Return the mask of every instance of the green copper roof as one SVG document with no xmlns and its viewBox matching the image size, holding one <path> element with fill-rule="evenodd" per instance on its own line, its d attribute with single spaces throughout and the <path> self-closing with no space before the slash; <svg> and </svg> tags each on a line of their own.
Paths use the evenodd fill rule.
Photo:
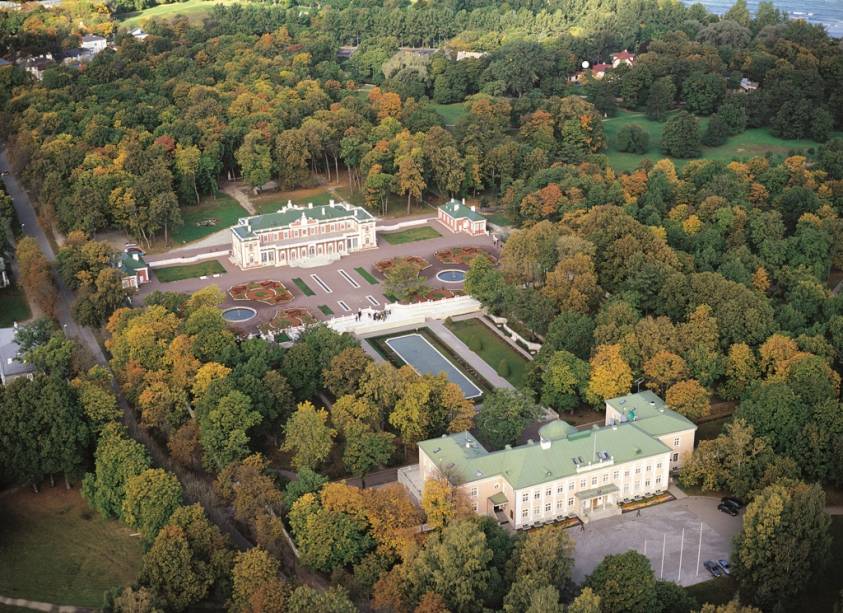
<svg viewBox="0 0 843 613">
<path fill-rule="evenodd" d="M 338 203 L 331 205 L 314 206 L 310 208 L 289 205 L 283 209 L 272 213 L 243 218 L 232 229 L 240 238 L 249 238 L 262 231 L 271 230 L 288 227 L 294 222 L 303 218 L 321 221 L 331 220 L 354 219 L 361 221 L 373 220 L 374 218 L 370 213 L 361 207 Z"/>
<path fill-rule="evenodd" d="M 419 446 L 445 474 L 452 475 L 455 482 L 469 482 L 496 476 L 504 477 L 515 490 L 578 474 L 574 458 L 582 460 L 580 473 L 587 473 L 589 462 L 594 470 L 611 464 L 600 461 L 599 454 L 605 451 L 616 465 L 669 452 L 668 447 L 639 428 L 637 424 L 625 423 L 614 426 L 592 429 L 570 434 L 567 438 L 550 441 L 544 444 L 534 443 L 490 453 L 467 432 L 449 435 L 420 442 Z"/>
<path fill-rule="evenodd" d="M 498 492 L 488 497 L 489 501 L 494 504 L 504 504 L 508 502 L 506 495 L 502 492 Z"/>
<path fill-rule="evenodd" d="M 562 420 L 557 419 L 549 422 L 539 428 L 538 432 L 541 438 L 548 440 L 555 440 L 565 438 L 570 434 L 577 432 L 577 428 Z"/>
<path fill-rule="evenodd" d="M 605 402 L 644 431 L 653 436 L 659 436 L 670 433 L 691 429 L 696 429 L 696 425 L 685 417 L 669 408 L 661 398 L 651 391 L 646 391 L 610 399 Z"/>
<path fill-rule="evenodd" d="M 121 257 L 119 264 L 120 270 L 125 274 L 134 274 L 137 270 L 145 268 L 148 266 L 141 254 L 136 252 L 137 254 L 137 260 L 133 258 L 133 253 L 124 252 Z"/>
<path fill-rule="evenodd" d="M 485 219 L 484 216 L 476 211 L 472 210 L 470 206 L 453 199 L 447 203 L 440 206 L 439 208 L 446 212 L 450 216 L 456 219 L 467 218 L 473 221 L 480 221 Z"/>
</svg>

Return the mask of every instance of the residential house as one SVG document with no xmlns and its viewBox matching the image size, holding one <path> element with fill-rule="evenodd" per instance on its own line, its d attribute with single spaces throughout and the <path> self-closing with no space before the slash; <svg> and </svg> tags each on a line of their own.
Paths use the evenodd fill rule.
<svg viewBox="0 0 843 613">
<path fill-rule="evenodd" d="M 142 28 L 136 27 L 129 31 L 129 34 L 136 39 L 142 41 L 146 39 L 148 35 Z"/>
<path fill-rule="evenodd" d="M 438 207 L 437 219 L 453 232 L 462 232 L 473 236 L 477 236 L 487 234 L 486 223 L 486 218 L 476 210 L 475 205 L 467 206 L 464 199 L 461 202 L 453 199 L 447 203 Z"/>
<path fill-rule="evenodd" d="M 95 55 L 104 50 L 107 45 L 107 39 L 98 35 L 87 35 L 82 37 L 82 41 L 81 45 L 82 49 L 88 50 Z"/>
<path fill-rule="evenodd" d="M 740 80 L 739 86 L 740 90 L 744 92 L 753 92 L 759 89 L 759 83 L 752 81 L 745 77 Z"/>
<path fill-rule="evenodd" d="M 599 63 L 592 66 L 591 69 L 592 77 L 596 79 L 603 79 L 607 71 L 611 70 L 614 67 L 610 64 L 603 63 Z"/>
<path fill-rule="evenodd" d="M 426 480 L 446 478 L 464 493 L 476 513 L 495 517 L 501 523 L 508 522 L 517 529 L 537 525 L 575 516 L 586 522 L 621 514 L 622 501 L 663 493 L 668 487 L 671 468 L 685 460 L 686 443 L 693 449 L 694 424 L 670 410 L 656 396 L 646 392 L 607 401 L 607 426 L 579 430 L 561 420 L 550 421 L 539 429 L 539 441 L 490 452 L 467 431 L 420 442 L 418 471 L 422 485 Z"/>
<path fill-rule="evenodd" d="M 135 245 L 127 245 L 120 257 L 118 267 L 123 274 L 122 285 L 124 289 L 137 289 L 141 285 L 148 283 L 150 279 L 149 265 L 144 258 L 144 253 L 140 248 Z"/>
<path fill-rule="evenodd" d="M 635 61 L 635 55 L 631 53 L 626 49 L 621 52 L 611 54 L 612 64 L 612 68 L 617 68 L 621 64 L 625 64 L 631 67 Z"/>
<path fill-rule="evenodd" d="M 239 219 L 237 224 L 231 227 L 232 246 L 231 261 L 243 270 L 268 266 L 297 266 L 306 267 L 324 264 L 354 252 L 377 248 L 374 217 L 362 207 L 331 200 L 328 205 L 314 206 L 311 202 L 306 207 L 294 205 L 290 202 L 277 212 Z"/>
<path fill-rule="evenodd" d="M 15 326 L 10 328 L 0 328 L 0 383 L 5 386 L 14 380 L 23 377 L 32 378 L 35 370 L 32 366 L 24 361 L 20 357 L 20 348 L 14 339 L 18 328 L 16 323 Z"/>
</svg>

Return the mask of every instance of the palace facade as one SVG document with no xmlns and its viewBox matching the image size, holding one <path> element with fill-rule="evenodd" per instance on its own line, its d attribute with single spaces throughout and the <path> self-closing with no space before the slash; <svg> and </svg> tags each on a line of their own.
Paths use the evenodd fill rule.
<svg viewBox="0 0 843 613">
<path fill-rule="evenodd" d="M 309 204 L 305 207 L 288 203 L 284 208 L 272 213 L 242 218 L 231 229 L 232 237 L 231 260 L 242 270 L 270 266 L 313 266 L 322 265 L 354 252 L 376 248 L 375 218 L 363 208 L 342 202 L 337 203 L 332 200 L 328 205 L 316 206 Z"/>
<path fill-rule="evenodd" d="M 556 521 L 574 515 L 585 522 L 620 514 L 622 501 L 659 494 L 668 488 L 670 472 L 682 465 L 692 452 L 696 425 L 667 407 L 662 400 L 650 391 L 606 400 L 606 425 L 581 431 L 560 420 L 549 422 L 539 430 L 540 440 L 490 453 L 468 432 L 453 434 L 419 443 L 419 469 L 421 481 L 446 478 L 466 495 L 476 513 L 491 516 L 520 528 Z"/>
</svg>

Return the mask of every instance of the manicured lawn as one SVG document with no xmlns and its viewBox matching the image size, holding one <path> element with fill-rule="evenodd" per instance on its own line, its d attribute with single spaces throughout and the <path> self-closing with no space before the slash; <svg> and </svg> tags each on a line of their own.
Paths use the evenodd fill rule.
<svg viewBox="0 0 843 613">
<path fill-rule="evenodd" d="M 319 305 L 318 308 L 324 315 L 329 316 L 334 314 L 333 310 L 329 307 L 326 305 Z"/>
<path fill-rule="evenodd" d="M 207 197 L 197 206 L 183 208 L 181 212 L 184 224 L 171 234 L 172 243 L 179 244 L 191 242 L 202 238 L 236 224 L 238 218 L 245 217 L 250 214 L 241 207 L 237 201 L 225 194 L 220 193 L 215 197 Z M 196 225 L 211 219 L 217 220 L 215 225 Z"/>
<path fill-rule="evenodd" d="M 430 226 L 418 226 L 395 232 L 379 234 L 388 244 L 395 245 L 441 237 L 440 233 Z"/>
<path fill-rule="evenodd" d="M 451 331 L 471 349 L 514 386 L 519 389 L 524 382 L 528 361 L 478 319 L 474 318 L 460 321 L 451 321 L 446 324 Z"/>
<path fill-rule="evenodd" d="M 224 267 L 216 260 L 205 261 L 194 264 L 154 269 L 152 270 L 161 283 L 167 283 L 192 278 L 198 278 L 202 276 L 209 276 L 213 274 L 221 274 L 226 272 Z"/>
<path fill-rule="evenodd" d="M 459 103 L 445 104 L 431 104 L 432 108 L 444 119 L 446 125 L 455 125 L 459 119 L 468 112 L 464 103 L 458 102 Z"/>
<path fill-rule="evenodd" d="M 27 302 L 25 294 L 22 289 L 11 284 L 9 287 L 0 289 L 0 327 L 8 327 L 12 326 L 14 322 L 21 322 L 27 320 L 31 317 L 31 312 Z"/>
<path fill-rule="evenodd" d="M 257 211 L 261 214 L 271 213 L 283 208 L 289 202 L 295 205 L 302 206 L 306 206 L 309 202 L 315 206 L 328 205 L 331 199 L 336 200 L 338 199 L 324 188 L 320 187 L 283 192 L 268 192 L 256 197 L 251 196 L 251 199 Z"/>
<path fill-rule="evenodd" d="M 128 585 L 134 582 L 140 569 L 143 550 L 140 538 L 129 536 L 131 531 L 116 521 L 104 519 L 88 508 L 77 489 L 67 491 L 62 484 L 52 488 L 45 484 L 40 494 L 35 494 L 27 487 L 0 498 L 0 594 L 9 597 L 17 597 L 60 604 L 94 607 L 100 606 L 104 592 L 112 587 Z"/>
<path fill-rule="evenodd" d="M 501 212 L 497 212 L 486 216 L 488 221 L 493 224 L 500 226 L 508 226 L 512 225 L 512 222 L 507 215 Z"/>
<path fill-rule="evenodd" d="M 365 280 L 370 284 L 375 285 L 379 284 L 378 280 L 365 269 L 361 267 L 355 267 L 355 271 Z"/>
<path fill-rule="evenodd" d="M 293 282 L 305 296 L 312 296 L 316 294 L 302 279 L 297 277 L 298 278 L 293 278 Z"/>
<path fill-rule="evenodd" d="M 192 21 L 197 21 L 209 14 L 215 4 L 230 4 L 237 3 L 237 0 L 217 0 L 213 2 L 205 0 L 187 0 L 182 2 L 160 5 L 137 12 L 126 13 L 118 17 L 122 25 L 129 28 L 141 25 L 146 19 L 154 18 L 168 19 L 178 15 L 184 15 Z"/>
<path fill-rule="evenodd" d="M 665 157 L 660 150 L 661 136 L 665 123 L 649 120 L 643 113 L 626 111 L 620 111 L 616 117 L 606 119 L 603 123 L 607 144 L 606 152 L 610 163 L 616 170 L 629 171 L 637 167 L 642 159 L 657 161 Z M 718 147 L 703 147 L 701 158 L 725 161 L 736 159 L 745 159 L 770 153 L 777 155 L 786 155 L 793 150 L 805 150 L 819 145 L 813 140 L 786 140 L 773 136 L 767 129 L 759 128 L 748 130 L 730 138 L 725 144 Z M 630 124 L 638 124 L 650 136 L 650 148 L 645 154 L 622 153 L 615 148 L 617 133 L 623 126 Z M 699 118 L 701 132 L 707 126 L 708 118 Z M 673 160 L 679 166 L 684 165 L 688 160 Z"/>
</svg>

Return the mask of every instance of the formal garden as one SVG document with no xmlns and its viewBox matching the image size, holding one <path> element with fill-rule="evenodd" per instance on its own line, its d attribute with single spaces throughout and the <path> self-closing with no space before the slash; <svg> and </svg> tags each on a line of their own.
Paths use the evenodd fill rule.
<svg viewBox="0 0 843 613">
<path fill-rule="evenodd" d="M 262 281 L 254 281 L 243 284 L 235 285 L 229 289 L 229 293 L 233 300 L 238 301 L 242 301 L 249 300 L 271 305 L 276 305 L 290 303 L 293 299 L 293 295 L 280 281 L 272 280 L 264 280 Z"/>
<path fill-rule="evenodd" d="M 477 257 L 484 257 L 494 264 L 497 259 L 482 248 L 476 247 L 454 247 L 437 251 L 434 255 L 441 263 L 448 265 L 459 265 L 468 266 Z"/>
</svg>

